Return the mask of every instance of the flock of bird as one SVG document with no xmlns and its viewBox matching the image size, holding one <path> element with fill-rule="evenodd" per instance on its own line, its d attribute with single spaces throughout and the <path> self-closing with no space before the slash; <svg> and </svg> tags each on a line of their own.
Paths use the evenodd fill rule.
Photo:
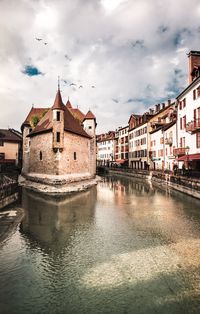
<svg viewBox="0 0 200 314">
<path fill-rule="evenodd" d="M 69 61 L 73 60 L 66 54 L 65 53 L 65 58 Z M 35 41 L 36 40 L 39 42 L 44 40 L 41 38 L 35 37 Z M 78 85 L 74 83 L 70 83 L 69 86 L 74 87 L 75 87 Z M 68 83 L 66 80 L 61 80 L 63 81 L 66 86 Z M 84 85 L 79 85 L 78 87 L 79 89 L 84 87 L 82 86 Z M 45 46 L 46 45 L 49 44 L 47 42 L 43 42 Z M 91 88 L 95 88 L 94 84 L 93 86 L 92 84 Z"/>
<path fill-rule="evenodd" d="M 40 38 L 34 38 L 38 41 L 42 41 L 44 39 Z M 49 43 L 45 42 L 44 41 L 44 45 L 47 45 Z"/>
</svg>

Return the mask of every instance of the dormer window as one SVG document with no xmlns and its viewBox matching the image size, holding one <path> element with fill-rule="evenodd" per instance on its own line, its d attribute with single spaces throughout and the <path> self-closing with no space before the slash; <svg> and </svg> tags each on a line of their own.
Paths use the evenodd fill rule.
<svg viewBox="0 0 200 314">
<path fill-rule="evenodd" d="M 57 111 L 56 114 L 56 121 L 60 121 L 60 111 Z"/>
</svg>

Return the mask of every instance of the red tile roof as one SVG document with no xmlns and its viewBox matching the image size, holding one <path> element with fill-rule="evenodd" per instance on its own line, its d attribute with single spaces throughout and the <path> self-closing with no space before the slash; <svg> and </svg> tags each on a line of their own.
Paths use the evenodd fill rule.
<svg viewBox="0 0 200 314">
<path fill-rule="evenodd" d="M 28 135 L 31 137 L 36 135 L 40 133 L 47 132 L 51 131 L 53 127 L 52 116 L 52 110 L 55 109 L 55 103 L 60 102 L 60 109 L 64 110 L 64 130 L 73 133 L 80 135 L 84 137 L 91 138 L 85 131 L 79 122 L 73 115 L 67 107 L 63 104 L 61 96 L 57 92 L 56 98 L 58 97 L 57 101 L 55 98 L 55 100 L 54 104 L 52 107 L 39 122 L 32 132 Z"/>
<path fill-rule="evenodd" d="M 31 125 L 32 118 L 35 116 L 38 116 L 39 118 L 43 116 L 45 113 L 46 112 L 50 109 L 48 108 L 34 108 L 32 107 L 28 115 L 23 123 L 21 127 L 22 130 L 24 126 L 27 125 Z"/>
<path fill-rule="evenodd" d="M 69 109 L 69 110 L 74 117 L 75 118 L 79 120 L 81 122 L 82 122 L 85 116 L 78 108 L 73 108 Z"/>
<path fill-rule="evenodd" d="M 71 102 L 68 100 L 66 104 L 66 106 L 68 109 L 72 108 Z"/>
<path fill-rule="evenodd" d="M 85 116 L 78 108 L 73 108 L 71 102 L 68 100 L 66 104 L 67 109 L 69 110 L 74 117 L 76 119 L 77 119 L 81 122 L 82 122 Z"/>
<path fill-rule="evenodd" d="M 60 92 L 60 90 L 58 89 L 55 99 L 54 103 L 52 107 L 52 109 L 57 109 L 64 110 L 63 105 L 64 107 L 63 101 L 62 103 L 62 98 Z"/>
<path fill-rule="evenodd" d="M 96 118 L 93 113 L 89 110 L 86 115 L 85 114 L 84 120 L 87 119 L 96 119 Z"/>
</svg>

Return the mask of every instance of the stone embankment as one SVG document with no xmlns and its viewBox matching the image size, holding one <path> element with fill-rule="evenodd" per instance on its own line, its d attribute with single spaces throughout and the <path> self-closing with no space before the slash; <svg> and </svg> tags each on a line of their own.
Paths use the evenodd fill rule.
<svg viewBox="0 0 200 314">
<path fill-rule="evenodd" d="M 19 224 L 23 218 L 24 214 L 24 213 L 23 209 L 15 207 L 11 209 L 8 208 L 6 211 L 0 211 L 0 246 L 9 238 L 16 229 Z"/>
<path fill-rule="evenodd" d="M 200 178 L 194 178 L 186 176 L 176 175 L 161 172 L 155 171 L 136 170 L 134 169 L 112 168 L 104 167 L 106 168 L 99 169 L 107 173 L 112 174 L 116 174 L 135 178 L 143 180 L 151 181 L 153 184 L 166 189 L 166 188 L 173 189 L 177 190 L 181 192 L 192 196 L 198 199 L 200 199 Z"/>
<path fill-rule="evenodd" d="M 19 185 L 26 188 L 47 194 L 67 194 L 69 193 L 83 191 L 98 183 L 102 179 L 98 176 L 96 176 L 92 178 L 88 179 L 84 179 L 80 177 L 78 178 L 67 180 L 67 178 L 63 176 L 63 178 L 51 177 L 51 179 L 44 176 L 43 179 L 40 174 L 40 177 L 34 176 L 35 177 L 29 176 L 20 176 L 19 179 Z"/>
<path fill-rule="evenodd" d="M 0 177 L 0 209 L 1 209 L 15 202 L 18 198 L 18 187 L 17 178 L 8 176 L 9 175 L 3 175 L 3 173 Z"/>
</svg>

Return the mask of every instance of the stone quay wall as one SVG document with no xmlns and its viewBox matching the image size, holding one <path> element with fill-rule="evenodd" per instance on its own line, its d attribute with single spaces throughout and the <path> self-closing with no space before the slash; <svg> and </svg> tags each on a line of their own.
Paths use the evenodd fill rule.
<svg viewBox="0 0 200 314">
<path fill-rule="evenodd" d="M 9 205 L 18 200 L 18 185 L 17 180 L 4 175 L 1 175 L 0 180 L 0 209 L 1 209 Z"/>
<path fill-rule="evenodd" d="M 200 199 L 200 178 L 193 178 L 185 176 L 169 174 L 161 172 L 153 171 L 148 171 L 138 170 L 126 168 L 116 168 L 102 167 L 97 168 L 103 172 L 104 171 L 105 173 L 121 175 L 135 178 L 143 180 L 147 180 L 160 187 L 167 188 L 171 188 L 194 197 L 198 199 Z"/>
</svg>

